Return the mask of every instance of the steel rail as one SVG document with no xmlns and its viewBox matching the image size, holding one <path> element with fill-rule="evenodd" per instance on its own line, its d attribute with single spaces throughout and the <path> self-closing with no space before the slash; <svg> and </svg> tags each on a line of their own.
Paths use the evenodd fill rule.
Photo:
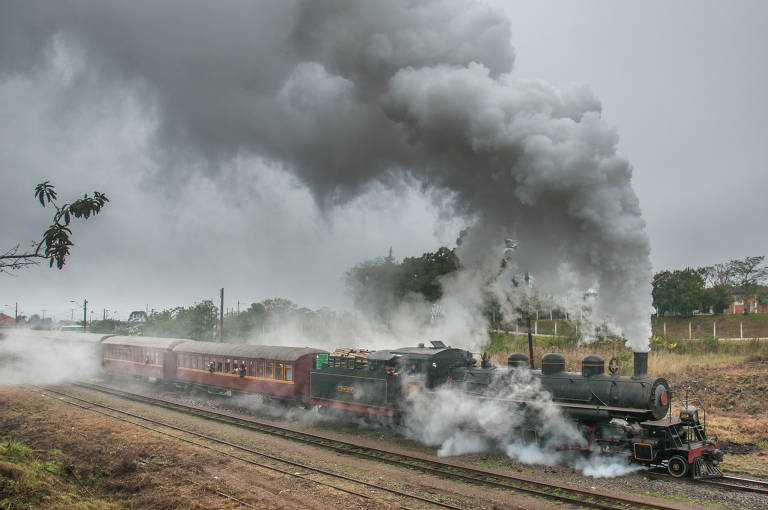
<svg viewBox="0 0 768 510">
<path fill-rule="evenodd" d="M 447 462 L 439 462 L 431 459 L 363 446 L 335 439 L 280 427 L 249 418 L 233 416 L 229 414 L 213 411 L 99 385 L 84 383 L 75 383 L 74 385 L 100 392 L 181 412 L 243 427 L 260 432 L 325 448 L 341 453 L 433 474 L 440 477 L 538 496 L 562 502 L 606 510 L 637 508 L 668 510 L 678 509 L 680 505 L 673 505 L 657 499 L 649 500 L 639 496 L 609 495 L 593 490 L 581 489 L 564 484 L 538 481 L 527 477 L 507 475 Z"/>
<path fill-rule="evenodd" d="M 686 482 L 696 484 L 717 486 L 729 489 L 735 489 L 740 491 L 751 492 L 762 494 L 768 494 L 768 481 L 760 480 L 755 480 L 747 478 L 728 476 L 724 476 L 717 478 L 706 479 L 708 478 L 695 479 L 684 477 L 675 477 L 666 473 L 649 472 L 645 474 L 650 478 L 659 479 L 666 479 Z M 741 483 L 732 483 L 735 482 L 744 482 L 754 484 L 754 486 L 745 485 Z"/>
<path fill-rule="evenodd" d="M 192 431 L 133 413 L 95 402 L 49 388 L 27 385 L 40 391 L 57 394 L 63 397 L 83 402 L 89 405 L 83 405 L 58 398 L 56 400 L 107 416 L 196 446 L 201 447 L 250 464 L 287 475 L 302 479 L 370 500 L 371 496 L 284 470 L 248 459 L 184 438 L 101 411 L 88 406 L 98 407 L 194 436 L 275 461 L 287 464 L 335 478 L 344 480 L 387 492 L 399 496 L 454 510 L 465 510 L 458 507 L 405 492 L 378 485 L 335 473 L 298 462 L 285 459 L 267 454 L 224 440 Z"/>
</svg>

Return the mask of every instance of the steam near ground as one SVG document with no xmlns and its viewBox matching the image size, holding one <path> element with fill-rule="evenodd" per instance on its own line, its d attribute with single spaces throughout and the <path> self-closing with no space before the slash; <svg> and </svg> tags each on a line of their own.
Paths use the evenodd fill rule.
<svg viewBox="0 0 768 510">
<path fill-rule="evenodd" d="M 445 387 L 433 393 L 414 392 L 409 395 L 407 411 L 404 422 L 404 434 L 408 437 L 438 448 L 438 456 L 449 456 L 490 451 L 502 453 L 522 463 L 552 465 L 565 463 L 591 477 L 616 477 L 642 468 L 629 465 L 626 458 L 604 455 L 596 449 L 587 453 L 558 450 L 557 447 L 584 447 L 586 443 L 583 433 L 573 421 L 567 418 L 559 407 L 552 401 L 551 394 L 541 388 L 539 380 L 525 370 L 499 371 L 485 393 L 474 398 L 468 398 L 466 393 Z M 525 441 L 524 436 L 531 429 L 535 430 L 541 442 Z"/>
<path fill-rule="evenodd" d="M 7 330 L 0 334 L 0 385 L 35 384 L 53 384 L 92 377 L 101 370 L 97 347 L 102 335 L 84 335 L 80 333 L 55 333 L 56 338 L 53 342 L 45 332 L 22 330 Z"/>
</svg>

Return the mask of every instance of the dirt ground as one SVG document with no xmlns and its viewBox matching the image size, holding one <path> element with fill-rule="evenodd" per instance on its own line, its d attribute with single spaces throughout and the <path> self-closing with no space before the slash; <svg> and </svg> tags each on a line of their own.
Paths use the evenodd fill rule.
<svg viewBox="0 0 768 510">
<path fill-rule="evenodd" d="M 290 476 L 254 466 L 162 435 L 42 396 L 42 392 L 18 388 L 6 388 L 0 390 L 0 502 L 2 508 L 84 508 L 220 509 L 252 506 L 259 509 L 330 508 L 361 509 L 386 508 L 430 508 L 434 506 L 358 485 L 308 474 L 306 470 L 270 463 L 305 477 Z M 122 401 L 120 407 L 129 406 L 146 415 L 225 438 L 264 452 L 430 498 L 437 498 L 463 508 L 501 508 L 529 509 L 567 508 L 544 501 L 437 479 L 409 471 L 339 455 L 331 452 L 177 414 L 159 409 Z M 321 480 L 369 495 L 372 499 L 365 499 L 314 482 L 306 478 Z M 12 446 L 21 443 L 29 448 L 28 458 L 23 462 L 13 459 Z M 227 499 L 215 491 L 237 498 L 245 505 Z"/>
</svg>

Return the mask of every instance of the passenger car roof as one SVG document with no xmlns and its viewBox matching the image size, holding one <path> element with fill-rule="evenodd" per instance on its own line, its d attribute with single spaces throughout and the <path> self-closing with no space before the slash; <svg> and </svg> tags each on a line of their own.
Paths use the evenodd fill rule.
<svg viewBox="0 0 768 510">
<path fill-rule="evenodd" d="M 187 339 L 150 337 L 130 336 L 113 336 L 103 340 L 102 345 L 117 345 L 137 347 L 162 349 L 169 350 L 180 343 L 191 342 Z"/>
<path fill-rule="evenodd" d="M 329 352 L 321 349 L 303 347 L 267 346 L 261 345 L 239 344 L 207 342 L 189 341 L 176 345 L 173 350 L 178 353 L 201 354 L 209 355 L 230 356 L 236 358 L 251 358 L 268 359 L 286 361 L 295 361 L 304 356 L 316 354 L 326 354 Z"/>
</svg>

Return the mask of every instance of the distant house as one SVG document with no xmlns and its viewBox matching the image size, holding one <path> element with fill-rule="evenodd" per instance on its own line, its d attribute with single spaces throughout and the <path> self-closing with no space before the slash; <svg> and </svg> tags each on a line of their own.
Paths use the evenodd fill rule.
<svg viewBox="0 0 768 510">
<path fill-rule="evenodd" d="M 757 294 L 750 296 L 745 296 L 743 290 L 738 288 L 733 288 L 732 300 L 731 304 L 727 307 L 724 313 L 729 314 L 743 314 L 746 306 L 748 313 L 768 313 L 768 287 L 760 285 L 757 289 Z"/>
<path fill-rule="evenodd" d="M 27 323 L 25 316 L 19 316 L 17 322 L 13 317 L 6 314 L 0 312 L 0 328 L 26 327 Z"/>
<path fill-rule="evenodd" d="M 11 328 L 15 326 L 15 318 L 0 312 L 0 328 Z"/>
</svg>

